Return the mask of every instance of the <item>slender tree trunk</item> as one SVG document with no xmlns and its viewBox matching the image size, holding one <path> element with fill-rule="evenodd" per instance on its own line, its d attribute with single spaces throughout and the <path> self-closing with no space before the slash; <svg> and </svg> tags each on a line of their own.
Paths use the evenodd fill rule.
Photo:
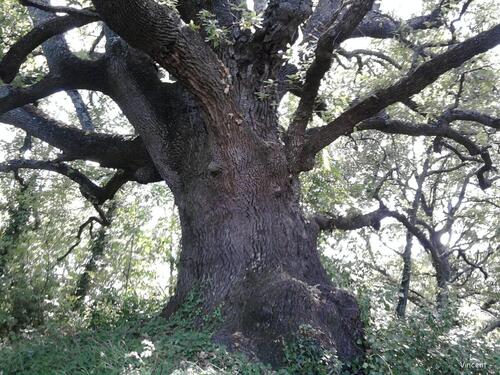
<svg viewBox="0 0 500 375">
<path fill-rule="evenodd" d="M 411 257 L 412 251 L 413 237 L 411 233 L 407 230 L 406 237 L 406 243 L 404 251 L 402 256 L 403 260 L 403 268 L 402 275 L 399 292 L 398 303 L 396 309 L 396 313 L 398 317 L 403 318 L 405 317 L 410 288 L 412 261 Z"/>
<path fill-rule="evenodd" d="M 397 303 L 396 312 L 398 317 L 403 318 L 406 314 L 407 305 L 410 289 L 412 266 L 412 257 L 413 235 L 410 231 L 407 231 L 406 236 L 406 245 L 402 256 L 403 258 L 403 268 L 399 292 L 398 305 Z M 417 218 L 423 191 L 423 186 L 429 167 L 429 158 L 427 158 L 424 163 L 422 173 L 416 176 L 417 184 L 417 189 L 413 200 L 411 209 L 409 212 L 409 221 L 411 225 L 415 225 Z"/>
<path fill-rule="evenodd" d="M 434 234 L 431 238 L 431 242 L 434 250 L 431 255 L 433 266 L 436 272 L 437 292 L 436 301 L 437 309 L 441 312 L 445 310 L 448 305 L 449 299 L 449 287 L 451 276 L 451 267 L 448 256 L 446 254 L 446 250 L 440 242 L 440 235 Z"/>
<path fill-rule="evenodd" d="M 92 275 L 98 268 L 98 261 L 102 258 L 108 242 L 108 234 L 109 226 L 101 226 L 97 233 L 97 237 L 93 239 L 90 251 L 90 257 L 85 263 L 83 272 L 79 276 L 74 293 L 75 300 L 73 306 L 72 305 L 73 310 L 79 310 L 82 306 L 91 286 Z M 106 215 L 110 226 L 112 224 L 116 209 L 116 202 L 113 201 Z"/>
<path fill-rule="evenodd" d="M 17 247 L 20 238 L 27 228 L 29 218 L 33 210 L 31 204 L 32 186 L 30 186 L 31 181 L 22 185 L 16 194 L 15 197 L 16 206 L 9 207 L 8 212 L 9 218 L 6 226 L 2 233 L 0 233 L 0 280 L 6 272 L 5 268 L 8 261 L 9 253 Z"/>
</svg>

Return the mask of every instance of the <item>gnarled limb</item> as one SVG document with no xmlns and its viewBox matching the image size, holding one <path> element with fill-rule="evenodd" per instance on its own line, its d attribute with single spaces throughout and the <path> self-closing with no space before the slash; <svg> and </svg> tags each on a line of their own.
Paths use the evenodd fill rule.
<svg viewBox="0 0 500 375">
<path fill-rule="evenodd" d="M 122 171 L 117 172 L 108 182 L 105 186 L 100 187 L 81 172 L 74 168 L 64 163 L 57 161 L 46 161 L 19 159 L 17 160 L 11 160 L 0 164 L 0 172 L 7 172 L 16 171 L 23 169 L 44 170 L 58 173 L 67 177 L 79 185 L 82 195 L 88 199 L 93 203 L 99 205 L 103 204 L 107 200 L 112 199 L 116 193 L 126 182 L 131 180 L 131 176 Z"/>
<path fill-rule="evenodd" d="M 315 154 L 342 135 L 352 134 L 356 125 L 360 122 L 374 116 L 388 106 L 407 99 L 438 79 L 444 73 L 463 64 L 464 62 L 477 55 L 487 51 L 500 43 L 500 24 L 461 43 L 426 62 L 391 86 L 377 91 L 367 98 L 356 103 L 327 125 L 317 128 L 309 129 L 306 134 L 307 139 L 301 159 L 302 165 L 294 166 L 301 170 L 312 168 L 311 161 Z"/>
<path fill-rule="evenodd" d="M 199 99 L 209 120 L 207 125 L 214 134 L 223 135 L 235 125 L 229 124 L 227 113 L 237 114 L 234 103 L 230 100 L 231 84 L 231 78 L 227 69 L 219 59 L 213 50 L 205 43 L 197 32 L 183 22 L 175 10 L 162 6 L 151 0 L 140 1 L 136 0 L 119 1 L 115 0 L 93 0 L 95 7 L 110 28 L 123 38 L 128 44 L 146 53 L 183 83 L 189 91 Z"/>
<path fill-rule="evenodd" d="M 310 219 L 318 226 L 319 230 L 353 230 L 360 229 L 364 227 L 372 227 L 377 230 L 380 229 L 380 221 L 389 216 L 389 211 L 385 206 L 381 205 L 379 209 L 366 214 L 353 215 L 344 217 L 336 214 L 315 214 Z"/>
<path fill-rule="evenodd" d="M 333 57 L 332 54 L 335 48 L 338 48 L 343 41 L 347 39 L 373 5 L 373 0 L 356 0 L 344 11 L 339 14 L 338 19 L 320 36 L 315 52 L 315 57 L 312 63 L 306 71 L 305 81 L 301 91 L 301 98 L 286 135 L 286 140 L 288 151 L 288 157 L 293 165 L 293 159 L 302 148 L 304 141 L 305 130 L 311 118 L 315 105 L 316 99 L 321 82 L 326 72 L 330 69 Z"/>
<path fill-rule="evenodd" d="M 76 59 L 80 63 L 82 59 L 79 59 L 71 52 L 63 34 L 58 34 L 43 43 L 42 46 L 43 53 L 46 58 L 51 74 L 55 75 L 63 73 L 66 66 L 73 63 Z M 86 131 L 94 131 L 94 125 L 89 112 L 80 94 L 77 90 L 68 90 L 66 92 L 75 107 L 76 113 L 81 125 L 82 129 Z M 56 16 L 39 9 L 29 7 L 29 12 L 34 23 L 35 27 L 50 21 Z M 45 0 L 38 0 L 44 5 L 49 5 L 51 1 Z"/>
<path fill-rule="evenodd" d="M 26 87 L 18 88 L 10 86 L 0 86 L 0 114 L 44 98 L 60 91 L 76 89 L 85 89 L 104 92 L 105 93 L 110 92 L 106 84 L 107 80 L 105 65 L 105 61 L 103 59 L 95 61 L 87 61 L 76 59 L 70 64 L 68 64 L 60 74 L 49 75 L 33 85 Z"/>
<path fill-rule="evenodd" d="M 453 110 L 448 110 L 439 118 L 447 122 L 452 122 L 457 120 L 468 121 L 479 123 L 485 126 L 490 127 L 497 130 L 500 130 L 500 119 L 489 115 L 470 110 L 452 109 Z"/>
<path fill-rule="evenodd" d="M 396 20 L 389 16 L 381 13 L 375 9 L 370 11 L 352 34 L 351 37 L 368 37 L 382 39 L 387 39 L 397 37 L 401 30 L 405 27 L 415 30 L 429 29 L 439 27 L 443 25 L 442 14 L 442 10 L 439 7 L 429 14 L 412 18 L 407 20 Z M 326 30 L 331 22 L 333 16 L 339 9 L 342 3 L 340 0 L 320 0 L 317 5 L 313 14 L 308 21 L 304 29 L 305 40 L 313 40 L 319 38 L 322 33 Z"/>
<path fill-rule="evenodd" d="M 437 9 L 429 14 L 423 16 L 419 16 L 403 21 L 398 21 L 387 15 L 374 11 L 370 12 L 363 22 L 359 26 L 352 35 L 352 37 L 368 37 L 380 39 L 385 39 L 397 37 L 403 27 L 407 27 L 413 30 L 420 30 L 436 28 L 443 25 L 442 14 L 441 9 Z"/>
<path fill-rule="evenodd" d="M 63 151 L 62 158 L 66 160 L 88 160 L 100 163 L 104 167 L 124 169 L 132 171 L 148 166 L 152 166 L 152 162 L 140 138 L 98 133 L 89 133 L 74 127 L 68 126 L 47 116 L 34 106 L 26 106 L 14 110 L 0 116 L 0 121 L 17 127 L 37 138 Z"/>
</svg>

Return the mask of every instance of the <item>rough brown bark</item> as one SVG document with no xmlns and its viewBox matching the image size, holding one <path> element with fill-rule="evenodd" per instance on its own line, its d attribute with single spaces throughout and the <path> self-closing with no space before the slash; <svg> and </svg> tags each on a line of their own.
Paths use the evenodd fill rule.
<svg viewBox="0 0 500 375">
<path fill-rule="evenodd" d="M 234 164 L 223 166 L 212 160 L 210 153 L 198 157 L 199 170 L 180 175 L 180 182 L 184 188 L 175 195 L 179 210 L 182 227 L 182 249 L 176 294 L 164 311 L 167 316 L 173 313 L 193 286 L 201 286 L 206 309 L 222 306 L 224 320 L 216 336 L 217 341 L 276 365 L 281 361 L 282 340 L 296 332 L 300 325 L 308 324 L 322 332 L 321 340 L 337 350 L 339 357 L 345 361 L 350 361 L 362 355 L 362 348 L 357 342 L 363 338 L 358 307 L 354 298 L 346 292 L 333 287 L 321 265 L 316 247 L 317 226 L 305 220 L 299 207 L 296 180 L 289 175 L 283 151 L 280 147 L 258 150 L 242 145 L 229 157 Z"/>
</svg>

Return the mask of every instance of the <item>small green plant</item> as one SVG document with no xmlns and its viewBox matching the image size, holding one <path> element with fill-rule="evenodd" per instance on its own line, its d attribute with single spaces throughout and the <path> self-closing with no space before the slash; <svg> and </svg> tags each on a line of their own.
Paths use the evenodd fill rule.
<svg viewBox="0 0 500 375">
<path fill-rule="evenodd" d="M 204 30 L 206 34 L 206 38 L 205 41 L 210 43 L 216 48 L 224 44 L 230 44 L 229 33 L 228 29 L 219 25 L 219 23 L 214 14 L 206 10 L 201 10 L 198 14 L 202 24 Z"/>
<path fill-rule="evenodd" d="M 472 375 L 493 373 L 499 362 L 498 345 L 488 342 L 484 337 L 472 336 L 465 331 L 458 329 L 456 325 L 457 312 L 452 308 L 448 312 L 444 312 L 438 316 L 431 310 L 424 310 L 411 313 L 404 319 L 394 319 L 387 322 L 379 322 L 372 318 L 365 322 L 365 333 L 367 352 L 366 361 L 358 366 L 366 373 L 372 375 L 390 374 L 395 375 Z M 362 305 L 362 310 L 367 307 Z"/>
<path fill-rule="evenodd" d="M 262 23 L 263 19 L 262 14 L 256 12 L 247 8 L 246 2 L 242 2 L 238 5 L 235 4 L 231 5 L 231 9 L 239 14 L 239 25 L 240 29 L 245 30 L 249 30 L 253 32 L 257 29 L 262 27 Z"/>
<path fill-rule="evenodd" d="M 257 98 L 259 101 L 263 101 L 274 98 L 277 88 L 277 82 L 271 79 L 268 79 L 263 81 L 261 86 L 261 90 L 256 92 L 255 94 Z M 271 105 L 276 106 L 279 104 L 275 101 L 274 100 L 271 104 Z"/>
</svg>

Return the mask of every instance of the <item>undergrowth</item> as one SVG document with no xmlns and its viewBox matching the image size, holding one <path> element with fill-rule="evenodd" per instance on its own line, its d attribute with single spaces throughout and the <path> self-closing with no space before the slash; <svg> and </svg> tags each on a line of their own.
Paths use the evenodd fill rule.
<svg viewBox="0 0 500 375">
<path fill-rule="evenodd" d="M 211 339 L 220 317 L 218 309 L 209 315 L 204 314 L 194 293 L 186 301 L 176 314 L 168 320 L 158 317 L 158 313 L 134 311 L 127 307 L 110 319 L 110 315 L 95 313 L 90 324 L 86 329 L 63 331 L 61 327 L 53 326 L 45 327 L 44 331 L 25 331 L 18 336 L 3 340 L 0 347 L 0 375 L 21 374 L 46 375 L 51 374 L 110 374 L 177 374 L 264 374 L 270 372 L 263 364 L 251 362 L 241 355 L 228 353 L 224 348 L 213 343 Z"/>
<path fill-rule="evenodd" d="M 354 371 L 343 369 L 335 354 L 323 347 L 312 327 L 304 326 L 294 335 L 283 341 L 285 367 L 276 372 L 261 363 L 252 361 L 241 354 L 230 353 L 212 341 L 212 337 L 223 316 L 218 309 L 209 314 L 203 311 L 197 295 L 193 293 L 169 320 L 159 317 L 159 305 L 142 304 L 130 299 L 119 308 L 107 306 L 96 306 L 87 317 L 83 326 L 60 321 L 55 325 L 48 325 L 36 330 L 25 330 L 0 341 L 0 375 L 53 375 L 93 374 L 104 375 L 133 374 L 150 375 L 170 374 L 179 375 L 195 374 L 290 375 L 346 375 Z M 365 317 L 367 355 L 366 362 L 354 365 L 368 375 L 462 375 L 493 374 L 500 364 L 497 348 L 483 341 L 457 336 L 453 332 L 453 325 L 446 319 L 437 320 L 431 315 L 422 315 L 408 318 L 405 322 L 393 321 L 387 324 L 378 324 L 368 313 Z"/>
</svg>

